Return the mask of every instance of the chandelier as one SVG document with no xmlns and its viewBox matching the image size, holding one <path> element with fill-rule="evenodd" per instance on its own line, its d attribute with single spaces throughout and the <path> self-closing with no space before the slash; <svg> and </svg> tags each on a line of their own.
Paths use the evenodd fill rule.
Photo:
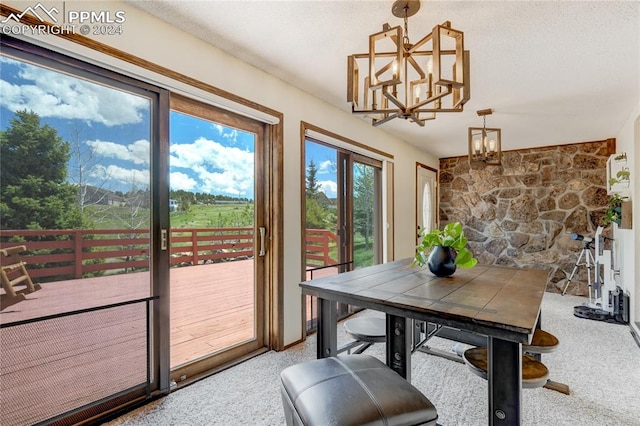
<svg viewBox="0 0 640 426">
<path fill-rule="evenodd" d="M 353 114 L 363 114 L 372 119 L 372 125 L 377 126 L 396 118 L 408 119 L 421 126 L 428 120 L 435 119 L 437 113 L 463 111 L 463 106 L 470 98 L 469 51 L 464 51 L 463 32 L 452 28 L 449 21 L 435 26 L 431 32 L 414 44 L 410 43 L 408 31 L 408 18 L 416 13 L 420 8 L 420 0 L 396 0 L 392 6 L 392 15 L 404 19 L 404 31 L 400 26 L 392 27 L 384 23 L 382 31 L 369 36 L 369 53 L 348 55 L 347 101 L 351 103 Z"/>
<path fill-rule="evenodd" d="M 492 165 L 501 165 L 501 129 L 495 128 L 486 128 L 486 116 L 492 114 L 493 109 L 486 109 L 477 111 L 478 116 L 483 116 L 483 128 L 469 127 L 468 130 L 469 162 L 471 164 L 480 162 Z"/>
</svg>

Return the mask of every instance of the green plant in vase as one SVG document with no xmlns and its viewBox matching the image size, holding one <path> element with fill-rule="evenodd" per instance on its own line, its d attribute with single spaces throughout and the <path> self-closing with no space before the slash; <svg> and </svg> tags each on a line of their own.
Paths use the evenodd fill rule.
<svg viewBox="0 0 640 426">
<path fill-rule="evenodd" d="M 610 196 L 605 214 L 601 222 L 602 226 L 607 226 L 614 222 L 620 225 L 622 217 L 621 215 L 622 209 L 622 203 L 628 199 L 628 197 L 621 197 L 619 194 L 615 193 Z"/>
<path fill-rule="evenodd" d="M 626 152 L 623 152 L 623 153 L 616 155 L 614 158 L 615 161 L 623 161 L 627 160 L 627 157 Z"/>
<path fill-rule="evenodd" d="M 467 247 L 468 240 L 464 234 L 461 222 L 453 222 L 446 225 L 442 230 L 435 229 L 429 232 L 424 232 L 420 235 L 422 239 L 420 243 L 416 246 L 415 255 L 411 266 L 423 266 L 426 264 L 433 273 L 438 276 L 448 276 L 455 272 L 456 267 L 466 268 L 470 268 L 476 265 L 478 261 Z"/>
<path fill-rule="evenodd" d="M 629 183 L 630 179 L 630 172 L 627 167 L 624 169 L 617 172 L 615 177 L 611 177 L 609 180 L 609 185 L 612 186 L 616 184 L 623 183 Z"/>
</svg>

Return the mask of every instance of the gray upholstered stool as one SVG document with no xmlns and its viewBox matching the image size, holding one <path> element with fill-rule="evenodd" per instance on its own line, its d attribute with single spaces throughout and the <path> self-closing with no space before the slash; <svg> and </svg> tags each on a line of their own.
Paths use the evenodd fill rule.
<svg viewBox="0 0 640 426">
<path fill-rule="evenodd" d="M 355 340 L 348 343 L 338 349 L 338 354 L 347 350 L 347 353 L 360 354 L 375 343 L 384 343 L 386 338 L 386 322 L 384 318 L 376 317 L 359 317 L 346 320 L 343 326 L 345 332 Z M 352 351 L 355 347 L 356 349 Z"/>
<path fill-rule="evenodd" d="M 549 374 L 548 368 L 541 362 L 530 356 L 526 355 L 522 355 L 522 388 L 534 388 L 544 386 L 547 382 Z M 488 364 L 487 347 L 475 347 L 467 350 L 463 353 L 463 359 L 471 371 L 484 379 L 487 379 Z"/>
<path fill-rule="evenodd" d="M 375 357 L 362 354 L 318 359 L 291 366 L 281 372 L 281 389 L 286 422 L 287 425 L 325 426 L 336 425 L 342 426 L 369 425 L 436 425 L 437 415 L 435 407 L 421 392 Z"/>
</svg>

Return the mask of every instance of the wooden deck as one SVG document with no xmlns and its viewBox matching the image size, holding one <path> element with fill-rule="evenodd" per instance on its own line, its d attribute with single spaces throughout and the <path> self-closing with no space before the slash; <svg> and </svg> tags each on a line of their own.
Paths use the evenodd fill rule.
<svg viewBox="0 0 640 426">
<path fill-rule="evenodd" d="M 146 337 L 147 329 L 146 306 L 144 302 L 0 329 L 0 417 L 3 425 L 32 424 L 108 396 L 146 381 Z M 252 261 L 236 261 L 171 269 L 171 313 L 170 348 L 172 368 L 254 337 L 254 303 Z M 41 289 L 26 295 L 26 299 L 5 307 L 0 312 L 0 321 L 4 326 L 15 322 L 145 298 L 151 296 L 149 273 L 141 272 L 128 274 L 41 284 Z"/>
</svg>

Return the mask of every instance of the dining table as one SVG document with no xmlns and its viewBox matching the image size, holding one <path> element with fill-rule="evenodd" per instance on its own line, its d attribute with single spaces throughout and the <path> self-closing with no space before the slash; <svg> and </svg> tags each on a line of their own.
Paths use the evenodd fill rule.
<svg viewBox="0 0 640 426">
<path fill-rule="evenodd" d="M 303 294 L 318 298 L 317 358 L 337 356 L 337 304 L 342 303 L 386 313 L 386 364 L 407 380 L 411 381 L 412 320 L 423 321 L 483 335 L 487 337 L 488 425 L 520 425 L 522 415 L 522 344 L 530 344 L 534 331 L 541 326 L 540 311 L 549 271 L 541 269 L 531 269 L 492 265 L 477 265 L 471 268 L 458 268 L 452 276 L 436 277 L 428 269 L 413 265 L 413 257 L 381 264 L 354 269 L 348 272 L 301 282 L 300 286 Z"/>
</svg>

